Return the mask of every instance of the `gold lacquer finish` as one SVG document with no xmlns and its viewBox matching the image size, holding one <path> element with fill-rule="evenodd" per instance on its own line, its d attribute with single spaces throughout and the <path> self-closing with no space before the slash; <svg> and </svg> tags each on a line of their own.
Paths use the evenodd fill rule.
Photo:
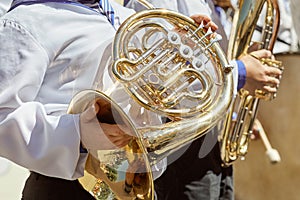
<svg viewBox="0 0 300 200">
<path fill-rule="evenodd" d="M 262 36 L 261 41 L 255 43 L 259 49 L 267 49 L 272 51 L 276 40 L 279 23 L 279 10 L 276 0 L 240 0 L 234 16 L 231 37 L 229 41 L 229 47 L 228 51 L 229 59 L 236 59 L 243 54 L 247 54 L 252 41 L 251 40 L 259 17 L 264 5 L 266 6 L 266 12 L 264 26 L 262 32 Z M 257 89 L 254 95 L 250 94 L 246 89 L 241 89 L 236 97 L 228 114 L 224 130 L 221 136 L 221 157 L 225 166 L 229 165 L 240 157 L 243 159 L 247 153 L 253 126 L 255 120 L 260 99 L 270 101 L 276 97 L 276 93 L 267 93 L 261 90 Z M 263 64 L 283 70 L 282 64 L 280 61 L 268 59 L 259 59 Z M 232 117 L 235 112 L 236 116 Z"/>
<path fill-rule="evenodd" d="M 116 104 L 113 100 L 104 93 L 93 90 L 84 90 L 76 95 L 72 100 L 69 107 L 68 113 L 76 114 L 84 112 L 89 107 L 92 102 L 96 101 L 100 108 L 97 116 L 100 130 L 105 130 L 105 124 L 115 124 L 128 131 L 125 133 L 132 138 L 125 146 L 116 149 L 106 150 L 90 150 L 86 164 L 84 177 L 80 178 L 79 180 L 83 187 L 93 195 L 97 200 L 112 199 L 153 199 L 153 180 L 150 166 L 145 149 L 133 124 L 120 106 Z"/>
<path fill-rule="evenodd" d="M 116 78 L 111 90 L 115 89 L 118 84 L 129 96 L 128 105 L 119 105 L 109 93 L 92 90 L 83 91 L 74 97 L 70 105 L 69 113 L 80 113 L 87 109 L 92 102 L 96 101 L 102 110 L 108 110 L 105 114 L 97 113 L 99 124 L 106 123 L 115 124 L 123 127 L 132 138 L 125 146 L 117 149 L 106 151 L 101 150 L 89 152 L 89 157 L 85 169 L 86 173 L 79 183 L 97 199 L 154 199 L 153 182 L 151 167 L 182 146 L 204 135 L 223 118 L 229 107 L 232 99 L 233 89 L 232 67 L 228 62 L 226 56 L 217 42 L 222 38 L 210 30 L 205 30 L 203 25 L 198 25 L 190 18 L 175 12 L 163 9 L 155 9 L 149 3 L 141 2 L 152 9 L 139 12 L 131 16 L 121 25 L 116 34 L 113 45 L 113 63 L 110 73 Z M 162 117 L 170 118 L 171 122 L 157 125 L 138 124 L 133 118 L 129 117 L 127 108 L 133 100 L 143 109 Z M 143 121 L 143 115 L 136 120 Z M 129 109 L 129 113 L 135 111 L 137 109 Z"/>
</svg>

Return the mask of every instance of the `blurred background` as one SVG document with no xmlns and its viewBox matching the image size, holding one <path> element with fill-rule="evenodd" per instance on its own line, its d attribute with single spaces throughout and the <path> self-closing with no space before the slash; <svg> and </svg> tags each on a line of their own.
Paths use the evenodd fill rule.
<svg viewBox="0 0 300 200">
<path fill-rule="evenodd" d="M 261 102 L 258 115 L 258 118 L 263 125 L 266 133 L 273 148 L 279 152 L 281 158 L 281 162 L 272 164 L 269 158 L 266 154 L 265 146 L 260 138 L 250 141 L 249 151 L 244 160 L 238 160 L 234 165 L 235 171 L 234 178 L 235 182 L 236 200 L 300 200 L 300 161 L 299 157 L 300 153 L 300 146 L 298 143 L 300 140 L 300 136 L 298 132 L 300 129 L 300 80 L 298 76 L 300 65 L 300 54 L 280 54 L 275 57 L 283 61 L 285 68 L 278 95 L 272 102 Z"/>
<path fill-rule="evenodd" d="M 282 21 L 279 35 L 279 39 L 274 50 L 277 60 L 281 60 L 285 68 L 278 94 L 276 99 L 271 102 L 261 102 L 259 109 L 258 118 L 262 124 L 273 148 L 279 152 L 281 159 L 280 163 L 272 164 L 266 154 L 266 150 L 261 138 L 258 137 L 250 142 L 249 151 L 244 161 L 239 160 L 234 163 L 234 173 L 236 200 L 300 200 L 300 161 L 299 157 L 300 151 L 300 146 L 298 142 L 300 138 L 298 131 L 300 127 L 300 80 L 298 77 L 300 66 L 299 41 L 297 36 L 300 32 L 299 28 L 300 12 L 296 12 L 299 8 L 300 0 L 280 0 Z M 7 200 L 17 200 L 21 199 L 21 192 L 26 179 L 29 174 L 27 170 L 3 158 L 0 158 L 0 199 Z M 6 12 L 12 0 L 0 0 L 0 16 Z"/>
<path fill-rule="evenodd" d="M 25 181 L 29 175 L 29 171 L 5 159 L 1 158 L 0 159 L 0 199 L 5 200 L 20 200 L 21 198 L 21 192 L 23 188 Z"/>
</svg>

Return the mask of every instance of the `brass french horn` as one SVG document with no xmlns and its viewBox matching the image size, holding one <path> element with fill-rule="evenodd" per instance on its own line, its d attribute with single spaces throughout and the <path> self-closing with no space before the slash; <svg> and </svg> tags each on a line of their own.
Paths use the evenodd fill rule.
<svg viewBox="0 0 300 200">
<path fill-rule="evenodd" d="M 255 95 L 251 95 L 248 91 L 242 88 L 238 93 L 227 116 L 225 126 L 220 138 L 221 150 L 221 156 L 224 166 L 228 166 L 230 165 L 239 158 L 244 159 L 244 158 L 248 151 L 250 139 L 253 127 L 255 121 L 260 100 L 270 101 L 276 97 L 276 93 L 272 94 L 258 89 L 255 91 Z M 228 55 L 230 60 L 235 59 L 242 55 L 247 54 L 252 41 L 253 33 L 257 25 L 257 22 L 265 4 L 266 6 L 266 11 L 264 25 L 262 32 L 261 41 L 257 42 L 259 45 L 258 49 L 267 49 L 272 51 L 275 41 L 276 41 L 280 18 L 279 16 L 280 12 L 276 0 L 240 0 L 238 6 L 235 11 L 232 30 L 229 42 Z M 283 70 L 282 64 L 280 61 L 268 59 L 261 59 L 260 61 L 264 64 L 270 67 L 274 67 Z M 237 116 L 233 117 L 234 112 Z"/>
<path fill-rule="evenodd" d="M 82 91 L 73 98 L 70 104 L 69 113 L 82 113 L 90 106 L 91 102 L 97 102 L 101 110 L 106 112 L 98 113 L 97 117 L 100 125 L 104 123 L 116 124 L 123 128 L 132 139 L 124 146 L 110 150 L 96 150 L 90 151 L 85 170 L 85 175 L 80 181 L 84 188 L 88 191 L 97 199 L 154 199 L 153 179 L 151 167 L 182 146 L 204 135 L 224 117 L 229 107 L 233 92 L 233 80 L 231 71 L 232 67 L 228 62 L 218 43 L 220 36 L 213 33 L 210 29 L 206 30 L 203 25 L 198 25 L 190 18 L 176 12 L 164 9 L 155 9 L 146 1 L 140 2 L 152 8 L 134 14 L 122 23 L 115 36 L 113 44 L 113 63 L 108 73 L 103 70 L 102 76 L 113 74 L 114 83 L 108 92 L 103 92 L 98 89 Z M 138 113 L 145 111 L 169 118 L 171 122 L 154 125 L 143 124 L 143 113 L 137 119 L 131 115 L 131 111 Z M 126 91 L 128 105 L 120 105 L 116 96 L 126 98 L 123 91 Z M 132 101 L 138 105 L 131 109 L 127 109 Z"/>
</svg>

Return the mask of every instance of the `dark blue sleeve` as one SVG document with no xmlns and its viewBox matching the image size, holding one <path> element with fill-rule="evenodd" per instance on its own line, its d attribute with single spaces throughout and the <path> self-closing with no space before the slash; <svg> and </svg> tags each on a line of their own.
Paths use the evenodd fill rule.
<svg viewBox="0 0 300 200">
<path fill-rule="evenodd" d="M 238 67 L 238 83 L 237 90 L 239 90 L 245 85 L 246 81 L 246 72 L 247 74 L 245 66 L 243 62 L 239 60 L 236 60 Z"/>
</svg>

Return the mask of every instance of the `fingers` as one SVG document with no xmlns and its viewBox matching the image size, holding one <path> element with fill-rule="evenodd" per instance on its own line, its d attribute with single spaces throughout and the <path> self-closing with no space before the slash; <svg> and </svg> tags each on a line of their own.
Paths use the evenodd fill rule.
<svg viewBox="0 0 300 200">
<path fill-rule="evenodd" d="M 281 70 L 277 67 L 272 66 L 272 62 L 269 60 L 275 60 L 275 56 L 273 55 L 271 51 L 263 49 L 261 50 L 260 50 L 250 53 L 250 55 L 258 60 L 260 60 L 262 59 L 265 64 L 261 64 L 264 69 L 263 71 L 264 81 L 263 81 L 265 85 L 274 87 L 275 89 L 278 88 L 279 82 L 280 84 L 280 79 L 282 74 L 282 70 Z M 272 91 L 274 90 L 272 89 L 271 89 Z M 267 88 L 269 88 L 268 86 Z"/>
<path fill-rule="evenodd" d="M 241 56 L 240 58 L 244 63 L 246 68 L 247 74 L 247 80 L 245 86 L 250 92 L 253 95 L 260 90 L 267 93 L 276 94 L 278 90 L 282 74 L 282 70 L 278 68 L 280 67 L 277 60 L 276 61 L 274 56 L 271 51 L 263 49 L 254 51 L 247 55 Z"/>
<path fill-rule="evenodd" d="M 250 55 L 258 59 L 263 58 L 273 58 L 271 57 L 275 58 L 274 57 L 271 51 L 265 49 L 261 49 L 261 50 L 254 51 L 250 53 Z"/>
<path fill-rule="evenodd" d="M 132 138 L 133 137 L 124 137 L 126 138 L 122 137 L 117 137 L 119 138 L 112 138 L 110 139 L 111 141 L 116 147 L 121 148 L 125 146 L 129 143 Z"/>
<path fill-rule="evenodd" d="M 268 85 L 267 85 L 263 87 L 263 90 L 267 91 L 269 93 L 276 93 L 278 89 L 277 87 L 272 87 Z"/>
<path fill-rule="evenodd" d="M 117 124 L 104 123 L 98 120 L 97 113 L 101 109 L 97 103 L 94 103 L 83 112 L 80 116 L 80 133 L 82 144 L 89 150 L 103 150 L 114 149 L 123 147 L 128 144 L 133 137 L 130 133 L 133 134 L 134 130 L 131 130 L 130 127 L 124 126 Z"/>
<path fill-rule="evenodd" d="M 213 30 L 211 31 L 215 31 L 219 28 L 218 27 L 211 19 L 211 18 L 205 15 L 195 14 L 197 15 L 192 15 L 191 18 L 198 24 L 199 24 L 203 23 L 204 27 L 208 29 L 209 27 Z"/>
<path fill-rule="evenodd" d="M 196 14 L 189 17 L 192 18 L 196 23 L 201 24 L 203 21 L 204 25 L 211 21 L 211 18 L 205 15 Z"/>
<path fill-rule="evenodd" d="M 266 84 L 276 87 L 277 89 L 280 83 L 280 80 L 277 78 L 269 76 L 268 79 L 268 81 L 266 83 Z"/>
<path fill-rule="evenodd" d="M 280 81 L 278 78 L 271 76 L 267 76 L 267 74 L 262 82 L 262 87 L 261 89 L 269 93 L 276 93 L 279 87 Z"/>
<path fill-rule="evenodd" d="M 264 84 L 263 84 L 261 89 L 266 92 L 269 93 L 275 93 L 273 94 L 277 93 L 279 87 L 280 81 L 279 79 L 274 77 L 268 76 L 267 75 L 265 82 L 264 80 Z"/>
<path fill-rule="evenodd" d="M 255 56 L 258 58 L 271 58 L 273 54 L 272 53 L 271 51 L 264 49 L 259 49 L 261 50 L 254 51 L 249 54 Z"/>
<path fill-rule="evenodd" d="M 204 26 L 207 28 L 209 28 L 210 27 L 214 33 L 218 28 L 218 26 L 213 22 L 211 21 L 209 22 Z"/>
<path fill-rule="evenodd" d="M 282 74 L 282 71 L 276 67 L 265 66 L 267 67 L 266 74 L 266 81 L 264 86 L 263 89 L 271 93 L 276 93 L 279 87 L 280 82 Z"/>
<path fill-rule="evenodd" d="M 128 142 L 134 137 L 128 133 L 131 131 L 127 128 L 121 127 L 119 125 L 115 124 L 112 125 L 110 124 L 101 123 L 101 128 L 103 129 L 106 136 L 110 141 L 112 144 L 119 148 L 124 146 L 128 144 Z"/>
<path fill-rule="evenodd" d="M 280 68 L 275 67 L 271 67 L 267 66 L 268 67 L 266 73 L 267 75 L 272 76 L 273 76 L 280 79 L 282 75 L 282 70 L 278 69 Z"/>
</svg>

